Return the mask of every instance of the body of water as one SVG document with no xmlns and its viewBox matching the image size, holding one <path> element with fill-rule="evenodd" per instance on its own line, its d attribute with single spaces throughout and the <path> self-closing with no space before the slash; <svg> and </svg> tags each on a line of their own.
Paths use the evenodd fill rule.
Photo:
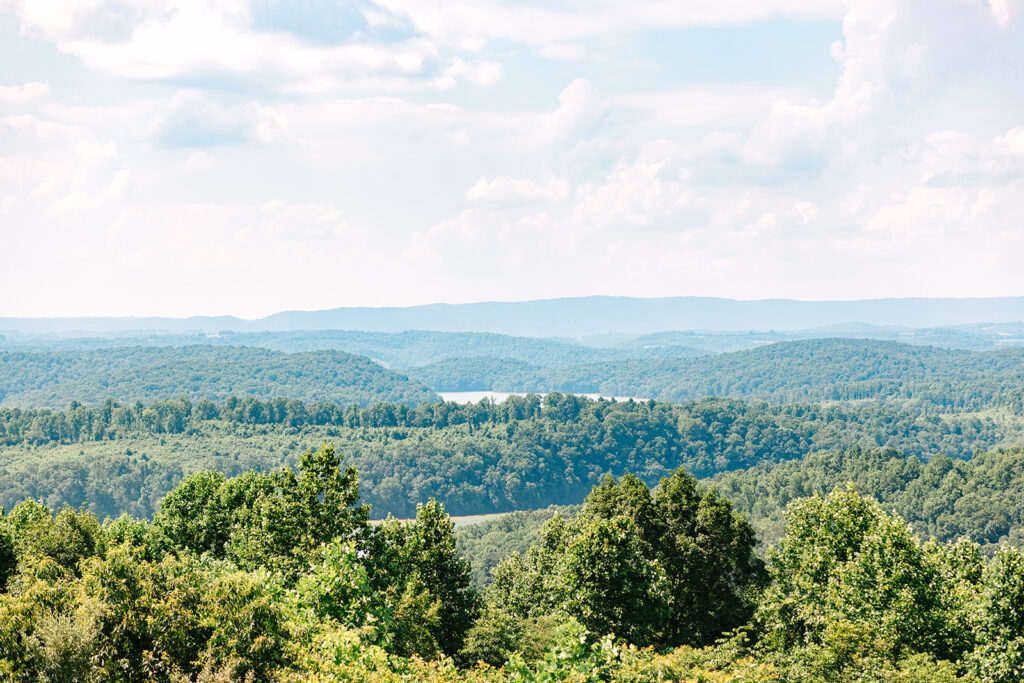
<svg viewBox="0 0 1024 683">
<path fill-rule="evenodd" d="M 476 515 L 458 516 L 452 516 L 451 518 L 456 528 L 494 519 L 510 514 L 508 511 L 501 513 L 492 513 Z M 371 519 L 370 524 L 375 526 L 383 523 L 386 520 L 380 519 Z M 400 518 L 395 518 L 401 522 L 408 522 L 415 521 L 415 518 L 410 519 Z"/>
<path fill-rule="evenodd" d="M 462 404 L 479 402 L 485 398 L 489 398 L 498 403 L 502 402 L 510 396 L 527 396 L 528 392 L 508 392 L 486 391 L 471 391 L 467 392 L 437 392 L 444 400 Z M 644 401 L 648 399 L 633 397 L 611 396 L 603 396 L 607 399 L 612 399 L 622 402 L 630 400 L 639 401 Z M 601 394 L 592 393 L 576 394 L 576 395 L 594 399 L 602 398 Z"/>
</svg>

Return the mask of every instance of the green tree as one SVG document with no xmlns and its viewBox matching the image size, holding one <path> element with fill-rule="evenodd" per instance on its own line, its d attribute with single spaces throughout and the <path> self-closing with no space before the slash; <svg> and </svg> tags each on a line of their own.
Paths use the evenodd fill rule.
<svg viewBox="0 0 1024 683">
<path fill-rule="evenodd" d="M 404 524 L 391 520 L 379 527 L 370 543 L 371 581 L 374 588 L 384 597 L 388 622 L 384 628 L 396 642 L 416 643 L 396 647 L 410 652 L 432 640 L 440 652 L 455 656 L 462 647 L 465 636 L 477 615 L 479 598 L 472 580 L 471 566 L 458 553 L 453 533 L 454 525 L 441 504 L 433 500 L 418 506 L 415 522 Z M 416 623 L 435 624 L 429 628 L 429 640 Z"/>
<path fill-rule="evenodd" d="M 6 524 L 0 523 L 0 592 L 6 589 L 8 581 L 17 569 L 17 558 L 14 540 L 11 533 Z"/>
<path fill-rule="evenodd" d="M 210 553 L 218 557 L 223 556 L 223 549 L 231 530 L 231 512 L 218 505 L 225 478 L 221 473 L 212 471 L 201 471 L 188 476 L 163 498 L 153 521 L 175 545 L 188 549 L 197 554 Z"/>
<path fill-rule="evenodd" d="M 826 497 L 816 496 L 792 504 L 787 511 L 785 535 L 777 548 L 769 552 L 769 568 L 773 581 L 764 596 L 757 615 L 763 634 L 761 646 L 769 651 L 793 654 L 798 658 L 808 654 L 820 662 L 830 661 L 831 673 L 838 679 L 844 670 L 864 661 L 896 662 L 902 657 L 916 653 L 954 659 L 963 644 L 947 627 L 948 603 L 944 599 L 943 567 L 936 554 L 925 549 L 901 519 L 885 513 L 876 502 L 857 495 L 853 490 L 837 489 Z"/>
<path fill-rule="evenodd" d="M 262 567 L 279 572 L 293 581 L 303 572 L 316 549 L 338 538 L 363 538 L 367 532 L 368 507 L 356 504 L 359 496 L 357 471 L 352 467 L 342 468 L 332 446 L 326 445 L 314 451 L 307 451 L 301 458 L 298 476 L 289 467 L 263 478 L 255 496 L 237 487 L 228 487 L 228 501 L 220 499 L 217 506 L 222 507 L 233 498 L 243 498 L 241 506 L 234 508 L 231 535 L 226 546 L 226 555 L 248 569 Z"/>
<path fill-rule="evenodd" d="M 653 494 L 643 482 L 630 474 L 617 481 L 609 477 L 593 490 L 584 503 L 582 516 L 609 519 L 620 514 L 632 520 L 641 538 L 648 546 L 647 554 L 662 566 L 668 581 L 669 617 L 663 642 L 674 644 L 707 645 L 723 633 L 745 623 L 753 611 L 755 591 L 765 580 L 763 564 L 755 555 L 756 538 L 752 528 L 743 517 L 733 512 L 730 503 L 712 490 L 699 486 L 695 478 L 681 469 L 660 481 Z"/>
<path fill-rule="evenodd" d="M 553 588 L 560 610 L 575 618 L 592 633 L 604 635 L 612 634 L 631 643 L 646 645 L 661 642 L 670 613 L 668 580 L 659 561 L 650 559 L 648 544 L 643 540 L 641 531 L 630 518 L 617 516 L 610 519 L 589 519 L 580 521 L 580 527 L 568 542 L 557 566 Z"/>
<path fill-rule="evenodd" d="M 1024 555 L 1018 550 L 1005 548 L 1001 550 L 986 568 L 983 583 L 981 606 L 978 616 L 978 646 L 970 656 L 974 670 L 982 680 L 997 683 L 1007 683 L 1024 680 Z"/>
</svg>

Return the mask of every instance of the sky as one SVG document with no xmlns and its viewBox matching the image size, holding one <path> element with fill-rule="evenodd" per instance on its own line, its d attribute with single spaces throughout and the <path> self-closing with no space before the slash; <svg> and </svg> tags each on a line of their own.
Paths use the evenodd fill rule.
<svg viewBox="0 0 1024 683">
<path fill-rule="evenodd" d="M 252 318 L 282 310 L 545 298 L 594 294 L 819 299 L 1024 295 L 1024 0 L 768 0 L 666 1 L 484 0 L 0 0 L 0 316 L 233 314 Z"/>
</svg>

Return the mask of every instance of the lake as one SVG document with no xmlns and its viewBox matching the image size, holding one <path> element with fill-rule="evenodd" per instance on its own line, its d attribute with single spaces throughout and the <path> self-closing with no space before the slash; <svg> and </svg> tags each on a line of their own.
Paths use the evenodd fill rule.
<svg viewBox="0 0 1024 683">
<path fill-rule="evenodd" d="M 508 392 L 486 391 L 471 391 L 467 392 L 437 392 L 444 400 L 462 404 L 471 403 L 477 403 L 485 398 L 489 398 L 498 403 L 502 402 L 511 396 L 527 396 L 528 392 Z M 611 396 L 603 396 L 607 399 L 612 399 L 622 402 L 630 400 L 639 401 L 644 401 L 648 399 L 633 397 Z M 591 393 L 575 394 L 595 400 L 602 397 L 602 394 Z"/>
</svg>

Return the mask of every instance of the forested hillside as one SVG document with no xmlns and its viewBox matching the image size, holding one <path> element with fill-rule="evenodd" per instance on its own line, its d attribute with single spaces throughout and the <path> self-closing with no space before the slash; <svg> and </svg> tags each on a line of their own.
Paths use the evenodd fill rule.
<svg viewBox="0 0 1024 683">
<path fill-rule="evenodd" d="M 881 326 L 852 322 L 796 331 L 723 331 L 713 330 L 667 331 L 641 335 L 620 343 L 622 347 L 652 348 L 679 345 L 717 352 L 746 350 L 777 342 L 833 338 L 866 339 L 967 350 L 991 350 L 1024 346 L 1024 324 L 1018 322 L 973 324 L 939 327 Z"/>
<path fill-rule="evenodd" d="M 706 398 L 681 402 L 594 400 L 562 392 L 467 404 L 438 401 L 429 389 L 363 357 L 334 350 L 284 352 L 227 346 L 79 348 L 3 355 L 5 402 L 70 404 L 64 409 L 0 407 L 0 674 L 13 680 L 498 681 L 623 680 L 1017 682 L 1024 666 L 1018 647 L 1024 636 L 1024 500 L 1024 386 L 1018 349 L 982 353 L 878 342 L 833 339 L 775 344 L 750 351 L 691 358 L 632 358 L 546 368 L 513 358 L 447 359 L 422 369 L 438 378 L 477 375 L 486 382 L 558 380 L 582 388 L 603 372 L 654 391 L 753 395 L 772 399 Z M 455 532 L 447 514 L 512 513 Z M 368 523 L 389 514 L 411 521 Z"/>
<path fill-rule="evenodd" d="M 782 513 L 790 502 L 808 496 L 827 493 L 838 485 L 853 484 L 858 492 L 872 497 L 907 520 L 923 539 L 934 538 L 947 543 L 966 537 L 991 552 L 1001 543 L 1024 547 L 1024 449 L 1016 448 L 977 454 L 966 460 L 937 455 L 925 463 L 915 457 L 906 457 L 894 449 L 856 449 L 812 454 L 798 461 L 773 463 L 765 462 L 749 469 L 721 474 L 713 480 L 714 487 L 750 519 L 766 543 L 776 542 L 783 532 Z"/>
<path fill-rule="evenodd" d="M 459 551 L 470 563 L 473 569 L 473 578 L 477 585 L 483 587 L 490 583 L 493 571 L 503 560 L 512 555 L 526 553 L 532 545 L 540 540 L 542 531 L 546 523 L 558 514 L 565 519 L 574 519 L 578 514 L 581 506 L 552 506 L 537 510 L 512 512 L 500 517 L 455 529 L 455 538 Z"/>
<path fill-rule="evenodd" d="M 307 401 L 329 401 L 366 405 L 384 400 L 416 405 L 437 398 L 427 387 L 362 357 L 337 351 L 321 351 L 289 354 L 254 348 L 194 346 L 190 347 L 128 347 L 56 352 L 0 352 L 0 406 L 14 406 L 66 408 L 72 401 L 95 405 L 109 398 L 124 402 L 149 402 L 182 395 L 194 399 L 222 400 L 229 396 L 254 396 L 264 399 L 284 396 Z"/>
<path fill-rule="evenodd" d="M 121 401 L 153 401 L 177 395 L 221 400 L 229 395 L 251 395 L 266 399 L 282 396 L 309 401 L 359 402 L 394 401 L 413 404 L 430 399 L 432 391 L 570 392 L 648 398 L 676 402 L 711 396 L 755 398 L 775 402 L 884 401 L 917 411 L 950 412 L 1019 409 L 1024 377 L 1024 348 L 976 351 L 861 339 L 835 338 L 780 342 L 741 351 L 710 354 L 671 342 L 681 340 L 671 334 L 613 348 L 595 348 L 572 343 L 486 334 L 414 332 L 392 334 L 328 331 L 300 333 L 232 333 L 217 337 L 159 336 L 140 346 L 106 346 L 127 340 L 52 340 L 45 350 L 0 350 L 0 405 L 65 407 L 73 400 L 94 404 L 111 397 Z M 387 370 L 347 351 L 359 352 L 399 370 Z"/>
<path fill-rule="evenodd" d="M 1024 348 L 980 352 L 857 339 L 817 339 L 772 344 L 751 350 L 681 359 L 637 359 L 553 368 L 539 368 L 488 358 L 452 360 L 410 370 L 411 375 L 442 391 L 464 386 L 465 390 L 532 391 L 562 391 L 651 398 L 676 402 L 709 396 L 755 397 L 779 402 L 881 400 L 896 402 L 910 408 L 937 411 L 973 411 L 1015 404 L 1010 394 L 1024 386 Z"/>
<path fill-rule="evenodd" d="M 634 473 L 650 484 L 682 465 L 701 478 L 770 461 L 796 460 L 816 451 L 889 446 L 925 460 L 939 454 L 961 459 L 976 450 L 1021 443 L 1021 423 L 1014 419 L 971 415 L 938 417 L 873 405 L 751 404 L 736 400 L 712 399 L 681 404 L 596 401 L 571 395 L 513 397 L 500 404 L 423 403 L 415 408 L 399 404 L 378 404 L 366 409 L 289 401 L 229 400 L 221 404 L 180 400 L 159 402 L 146 407 L 108 404 L 95 408 L 76 407 L 65 412 L 0 410 L 0 504 L 8 506 L 25 497 L 39 497 L 52 506 L 88 504 L 99 515 L 151 515 L 161 496 L 187 474 L 200 469 L 215 469 L 229 475 L 278 467 L 297 451 L 330 440 L 363 474 L 363 496 L 377 515 L 411 516 L 417 503 L 434 496 L 453 514 L 477 514 L 578 503 L 603 476 Z"/>
<path fill-rule="evenodd" d="M 420 332 L 389 335 L 327 332 L 196 337 L 157 337 L 131 347 L 84 339 L 54 340 L 45 351 L 0 351 L 0 506 L 7 511 L 0 528 L 0 673 L 14 680 L 349 680 L 546 681 L 564 680 L 1017 681 L 1024 667 L 1017 613 L 1024 596 L 1024 471 L 1024 349 L 979 352 L 858 339 L 793 340 L 730 353 L 703 356 L 670 334 L 599 349 L 562 341 Z M 570 393 L 533 394 L 471 404 L 440 401 L 428 387 L 447 390 L 530 389 L 669 397 L 674 402 L 593 400 Z M 343 344 L 395 365 L 431 361 L 409 371 L 421 382 L 335 347 Z M 447 514 L 511 513 L 455 531 Z M 367 522 L 391 515 L 412 521 Z M 275 349 L 235 346 L 241 340 Z"/>
<path fill-rule="evenodd" d="M 837 487 L 852 486 L 858 493 L 871 497 L 907 521 L 922 541 L 934 538 L 942 542 L 954 542 L 963 538 L 979 545 L 982 553 L 993 554 L 1002 546 L 1024 547 L 1024 449 L 1016 448 L 976 453 L 967 460 L 937 455 L 925 462 L 916 457 L 907 457 L 892 449 L 854 449 L 811 453 L 801 459 L 782 462 L 767 461 L 748 469 L 719 474 L 707 482 L 751 522 L 764 548 L 776 545 L 784 533 L 784 513 L 789 503 L 811 496 L 828 494 Z M 555 514 L 574 518 L 578 507 L 553 506 L 542 510 L 515 513 L 455 530 L 460 551 L 473 562 L 475 580 L 482 585 L 489 583 L 491 571 L 508 555 L 519 552 L 540 539 L 541 526 Z"/>
</svg>

